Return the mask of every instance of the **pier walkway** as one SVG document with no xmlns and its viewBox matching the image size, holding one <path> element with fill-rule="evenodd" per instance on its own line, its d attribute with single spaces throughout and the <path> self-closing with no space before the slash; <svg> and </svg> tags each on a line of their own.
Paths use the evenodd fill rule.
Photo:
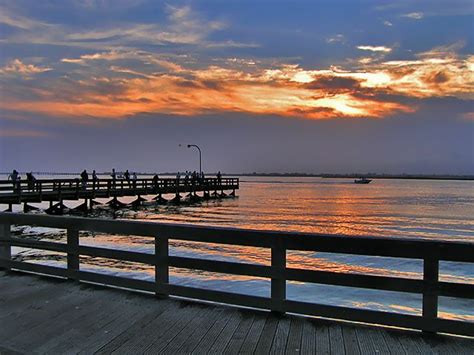
<svg viewBox="0 0 474 355">
<path fill-rule="evenodd" d="M 150 178 L 142 178 L 134 180 L 115 179 L 109 179 L 90 180 L 84 185 L 80 179 L 44 179 L 31 182 L 24 180 L 14 182 L 6 180 L 0 180 L 0 203 L 9 205 L 8 211 L 12 211 L 12 204 L 25 203 L 25 212 L 29 211 L 26 203 L 49 201 L 52 208 L 54 202 L 58 202 L 58 207 L 64 208 L 63 201 L 84 199 L 84 208 L 92 208 L 93 204 L 92 200 L 96 198 L 113 198 L 115 207 L 122 205 L 116 199 L 124 196 L 134 196 L 138 197 L 137 203 L 141 201 L 141 196 L 156 195 L 155 199 L 157 203 L 167 202 L 162 195 L 173 194 L 173 202 L 179 202 L 182 198 L 181 193 L 189 193 L 192 201 L 216 197 L 224 197 L 227 190 L 229 195 L 235 196 L 235 192 L 239 187 L 239 178 L 205 178 L 194 181 L 185 179 L 167 178 L 156 179 Z M 198 196 L 197 192 L 202 192 L 202 196 Z"/>
<path fill-rule="evenodd" d="M 419 332 L 412 332 L 300 317 L 291 315 L 281 316 L 268 312 L 175 299 L 158 299 L 152 295 L 102 287 L 97 285 L 70 282 L 63 279 L 54 279 L 11 272 L 0 272 L 0 354 L 35 353 L 80 353 L 89 354 L 96 353 L 137 354 L 141 353 L 186 354 L 222 353 L 263 354 L 269 353 L 284 354 L 472 354 L 474 350 L 474 340 L 442 335 L 426 335 Z"/>
</svg>

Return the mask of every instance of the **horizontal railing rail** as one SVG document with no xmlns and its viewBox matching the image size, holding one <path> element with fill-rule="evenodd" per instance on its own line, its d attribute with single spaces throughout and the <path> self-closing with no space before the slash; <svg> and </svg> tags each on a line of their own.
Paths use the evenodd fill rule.
<svg viewBox="0 0 474 355">
<path fill-rule="evenodd" d="M 4 268 L 64 277 L 71 279 L 153 292 L 161 296 L 173 295 L 210 301 L 272 310 L 276 312 L 288 312 L 370 323 L 418 329 L 429 332 L 441 332 L 474 336 L 474 322 L 440 318 L 438 314 L 438 300 L 440 296 L 474 299 L 474 284 L 439 281 L 439 261 L 474 263 L 474 243 L 373 237 L 363 237 L 251 230 L 131 221 L 5 213 L 0 213 L 0 267 Z M 287 281 L 292 281 L 422 294 L 421 316 L 296 301 L 286 299 Z M 423 261 L 423 271 L 421 279 L 301 269 L 287 266 L 287 252 L 295 250 L 416 259 Z M 269 298 L 170 284 L 169 279 L 169 267 L 266 278 L 271 279 L 271 294 Z M 271 252 L 271 264 L 267 265 L 221 261 L 169 255 L 169 240 L 175 240 L 268 248 Z M 151 265 L 155 267 L 155 281 L 140 280 L 85 271 L 80 268 L 80 256 L 99 257 Z M 102 233 L 148 237 L 154 241 L 155 253 L 117 250 L 80 244 L 79 231 L 92 231 Z M 11 246 L 67 253 L 67 268 L 18 261 L 11 257 Z M 31 225 L 67 229 L 67 243 L 34 240 L 11 235 L 11 225 Z"/>
<path fill-rule="evenodd" d="M 120 190 L 127 189 L 143 189 L 164 188 L 193 187 L 191 186 L 202 187 L 216 187 L 219 189 L 222 187 L 231 188 L 238 187 L 239 183 L 239 178 L 218 178 L 190 179 L 162 178 L 156 180 L 152 178 L 126 179 L 113 179 L 111 178 L 94 180 L 90 179 L 84 183 L 80 178 L 75 179 L 38 179 L 33 181 L 21 180 L 16 181 L 6 180 L 0 180 L 0 194 L 4 193 L 15 194 L 38 192 L 40 191 L 44 193 L 54 191 L 60 191 L 64 192 L 69 191 L 94 191 L 104 189 Z"/>
</svg>

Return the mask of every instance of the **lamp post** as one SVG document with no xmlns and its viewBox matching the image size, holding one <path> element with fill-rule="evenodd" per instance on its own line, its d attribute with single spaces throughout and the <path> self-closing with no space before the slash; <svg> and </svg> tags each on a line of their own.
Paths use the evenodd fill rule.
<svg viewBox="0 0 474 355">
<path fill-rule="evenodd" d="M 193 147 L 197 148 L 197 149 L 199 153 L 199 172 L 201 176 L 202 170 L 202 161 L 201 150 L 199 146 L 194 144 L 187 144 L 187 148 L 189 148 Z M 180 143 L 179 146 L 182 146 Z"/>
</svg>

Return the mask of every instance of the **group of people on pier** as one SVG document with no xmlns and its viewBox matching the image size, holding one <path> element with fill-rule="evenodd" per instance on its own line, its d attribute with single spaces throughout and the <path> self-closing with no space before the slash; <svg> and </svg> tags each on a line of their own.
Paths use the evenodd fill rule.
<svg viewBox="0 0 474 355">
<path fill-rule="evenodd" d="M 12 180 L 14 192 L 15 191 L 19 191 L 21 187 L 21 177 L 19 173 L 14 169 L 10 175 L 9 173 L 8 180 Z M 28 186 L 28 190 L 31 191 L 35 191 L 35 185 L 36 179 L 31 171 L 30 173 L 26 173 L 26 179 Z"/>
<path fill-rule="evenodd" d="M 205 172 L 187 171 L 182 176 L 179 171 L 176 176 L 176 181 L 178 185 L 182 178 L 185 185 L 197 185 L 205 183 Z M 111 174 L 113 186 L 115 187 L 118 179 L 126 180 L 130 189 L 130 187 L 136 188 L 137 174 L 134 172 L 130 173 L 128 169 L 122 174 L 118 174 L 113 167 Z M 95 170 L 92 171 L 90 179 L 89 174 L 85 168 L 80 175 L 80 179 L 82 188 L 85 189 L 89 181 L 95 182 L 99 181 L 98 175 Z M 21 191 L 21 177 L 17 170 L 14 169 L 10 175 L 9 173 L 8 180 L 12 181 L 14 191 Z M 29 191 L 35 191 L 36 179 L 32 172 L 26 174 L 26 179 Z M 159 181 L 159 177 L 156 173 L 153 177 L 153 185 L 158 187 Z M 220 170 L 216 175 L 218 184 L 221 184 L 222 180 L 222 175 Z"/>
</svg>

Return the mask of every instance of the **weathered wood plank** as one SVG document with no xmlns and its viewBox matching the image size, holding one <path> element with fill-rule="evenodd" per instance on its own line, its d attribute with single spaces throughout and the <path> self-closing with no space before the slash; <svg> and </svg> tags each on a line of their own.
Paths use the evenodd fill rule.
<svg viewBox="0 0 474 355">
<path fill-rule="evenodd" d="M 124 330 L 129 328 L 131 324 L 139 323 L 144 318 L 149 315 L 149 311 L 139 306 L 127 307 L 119 312 L 118 317 L 114 317 L 111 321 L 104 324 L 98 329 L 94 333 L 86 332 L 87 335 L 81 332 L 77 332 L 70 350 L 76 353 L 83 354 L 90 354 L 96 352 L 106 344 L 114 339 L 121 334 Z M 78 343 L 77 342 L 82 339 L 82 342 Z"/>
<path fill-rule="evenodd" d="M 316 326 L 314 330 L 315 338 L 315 345 L 316 353 L 319 354 L 330 354 L 331 352 L 331 346 L 329 337 L 330 335 L 328 326 L 324 324 L 321 324 Z"/>
<path fill-rule="evenodd" d="M 223 310 L 220 308 L 214 308 L 212 314 L 204 317 L 200 323 L 201 324 L 196 325 L 194 330 L 187 338 L 176 352 L 176 353 L 181 354 L 191 354 L 196 346 L 201 342 L 208 332 L 213 326 L 222 316 Z"/>
<path fill-rule="evenodd" d="M 167 345 L 158 350 L 155 347 L 154 351 L 159 352 L 166 354 L 177 354 L 179 349 L 200 327 L 204 327 L 207 322 L 213 322 L 218 314 L 213 307 L 205 307 L 197 309 L 197 313 L 185 327 L 180 331 L 175 333 L 171 340 L 167 344 Z"/>
<path fill-rule="evenodd" d="M 208 352 L 227 324 L 232 317 L 235 317 L 236 311 L 234 310 L 230 310 L 224 309 L 224 311 L 211 328 L 206 334 L 200 341 L 198 345 L 193 349 L 192 354 L 203 354 Z"/>
<path fill-rule="evenodd" d="M 291 354 L 299 354 L 301 351 L 301 343 L 302 337 L 304 320 L 299 318 L 295 317 L 291 319 L 291 323 L 290 328 L 286 349 L 286 353 Z"/>
<path fill-rule="evenodd" d="M 106 344 L 97 350 L 98 353 L 109 354 L 115 352 L 121 347 L 136 336 L 140 334 L 157 316 L 153 313 L 147 313 L 136 321 L 132 323 L 127 323 L 127 327 L 119 334 Z"/>
<path fill-rule="evenodd" d="M 264 313 L 258 313 L 255 317 L 251 327 L 244 341 L 240 350 L 240 353 L 245 354 L 253 354 L 257 346 L 259 340 L 262 334 L 264 327 L 268 314 Z"/>
<path fill-rule="evenodd" d="M 88 310 L 84 317 L 69 325 L 64 331 L 49 339 L 45 339 L 43 343 L 35 347 L 35 352 L 42 353 L 60 354 L 68 351 L 71 352 L 74 350 L 78 351 L 82 348 L 89 342 L 89 338 L 98 332 L 102 332 L 102 328 L 106 326 L 110 323 L 118 321 L 118 319 L 123 317 L 123 312 L 127 313 L 128 319 L 126 320 L 131 322 L 133 313 L 128 311 L 131 307 L 135 312 L 137 309 L 131 305 L 120 301 L 114 302 L 110 299 L 105 302 L 99 302 L 94 309 L 87 306 Z"/>
<path fill-rule="evenodd" d="M 420 334 L 414 335 L 416 334 L 407 334 L 401 333 L 398 338 L 406 353 L 409 354 L 424 354 L 433 353 L 433 352 L 430 346 L 426 344 Z"/>
<path fill-rule="evenodd" d="M 270 314 L 267 318 L 260 338 L 255 351 L 258 354 L 267 353 L 270 351 L 278 324 L 279 319 L 276 315 Z"/>
<path fill-rule="evenodd" d="M 172 307 L 173 311 L 172 312 L 168 310 L 164 312 L 155 310 L 147 312 L 142 318 L 135 322 L 132 326 L 125 329 L 122 333 L 118 335 L 108 344 L 100 349 L 100 353 L 109 353 L 113 348 L 115 353 L 126 353 L 131 351 L 136 352 L 144 351 L 150 344 L 150 339 L 157 340 L 166 331 L 167 327 L 172 325 L 173 318 L 170 314 L 174 313 L 175 318 L 177 317 L 176 313 L 176 309 Z"/>
<path fill-rule="evenodd" d="M 0 339 L 10 342 L 14 344 L 21 343 L 23 336 L 27 337 L 30 331 L 39 327 L 50 319 L 54 320 L 54 318 L 69 310 L 79 307 L 87 301 L 82 293 L 72 298 L 70 292 L 66 289 L 63 293 L 55 294 L 53 289 L 50 294 L 46 294 L 31 301 L 31 297 L 25 297 L 25 301 L 23 305 L 24 309 L 18 312 L 14 312 L 10 316 L 3 319 L 4 322 L 9 324 L 9 327 L 0 327 Z M 18 336 L 18 342 L 16 343 L 12 338 Z"/>
<path fill-rule="evenodd" d="M 194 317 L 197 317 L 200 311 L 198 308 L 187 305 L 180 313 L 175 315 L 174 319 L 177 320 L 172 322 L 172 326 L 167 326 L 164 332 L 160 336 L 160 337 L 152 340 L 151 344 L 148 345 L 144 352 L 146 354 L 155 354 L 161 352 L 176 336 L 180 332 L 191 322 Z"/>
<path fill-rule="evenodd" d="M 350 355 L 354 354 L 356 355 L 363 354 L 367 354 L 367 353 L 360 349 L 359 346 L 357 337 L 356 330 L 354 327 L 350 326 L 342 326 L 342 331 L 344 342 L 344 346 L 346 354 Z"/>
<path fill-rule="evenodd" d="M 330 350 L 332 354 L 345 354 L 344 342 L 341 325 L 335 324 L 331 324 L 328 328 L 329 332 Z"/>
<path fill-rule="evenodd" d="M 232 318 L 231 318 L 210 349 L 208 353 L 215 354 L 222 354 L 225 349 L 235 331 L 243 318 L 240 312 L 236 312 Z"/>
<path fill-rule="evenodd" d="M 384 330 L 383 329 L 382 334 L 389 349 L 390 354 L 396 355 L 398 354 L 402 355 L 406 354 L 404 347 L 403 347 L 394 331 L 388 330 Z"/>
<path fill-rule="evenodd" d="M 356 329 L 358 343 L 362 353 L 378 353 L 389 354 L 390 352 L 386 344 L 385 339 L 381 333 L 381 331 L 377 329 L 372 329 L 365 327 L 360 327 Z"/>
<path fill-rule="evenodd" d="M 89 311 L 90 307 L 94 307 L 98 300 L 91 302 L 84 297 L 70 297 L 74 299 L 73 302 L 68 304 L 66 300 L 63 302 L 59 303 L 59 307 L 55 307 L 51 310 L 45 308 L 41 310 L 31 312 L 32 314 L 23 318 L 23 326 L 17 328 L 15 334 L 11 334 L 5 342 L 6 346 L 15 346 L 18 350 L 23 351 L 32 352 L 40 344 L 51 337 L 53 337 L 60 333 L 70 323 L 81 319 Z M 64 312 L 68 312 L 68 317 L 62 318 Z"/>
<path fill-rule="evenodd" d="M 255 317 L 253 313 L 244 311 L 242 314 L 242 318 L 240 323 L 235 331 L 226 347 L 224 354 L 238 354 L 249 331 L 253 323 L 254 317 Z"/>
<path fill-rule="evenodd" d="M 280 354 L 285 352 L 290 328 L 290 320 L 287 318 L 280 318 L 278 324 L 270 351 L 271 354 Z"/>
<path fill-rule="evenodd" d="M 307 320 L 303 323 L 302 335 L 301 340 L 301 354 L 306 355 L 311 354 L 314 352 L 315 346 L 315 341 L 317 341 L 316 335 L 315 332 L 315 328 L 312 323 L 311 321 Z M 329 346 L 328 349 L 329 351 Z"/>
</svg>

